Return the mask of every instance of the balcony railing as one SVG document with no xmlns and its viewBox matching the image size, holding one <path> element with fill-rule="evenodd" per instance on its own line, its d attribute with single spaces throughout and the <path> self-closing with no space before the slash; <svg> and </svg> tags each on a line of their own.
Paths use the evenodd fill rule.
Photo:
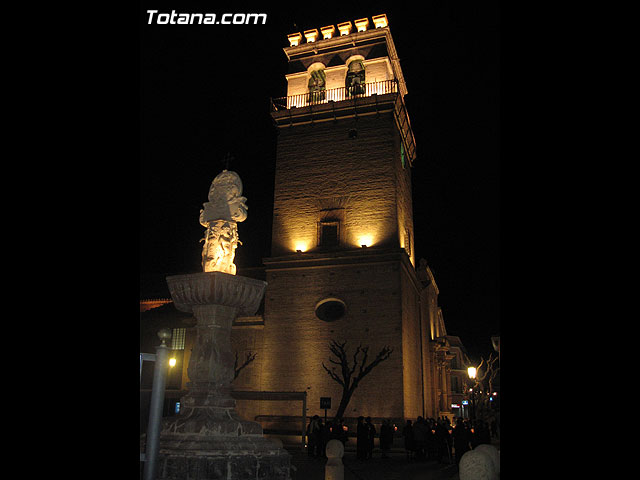
<svg viewBox="0 0 640 480">
<path fill-rule="evenodd" d="M 399 89 L 397 80 L 387 80 L 385 81 L 367 83 L 327 90 L 323 90 L 290 96 L 277 98 L 272 99 L 272 110 L 277 111 L 287 109 L 305 107 L 311 105 L 324 104 L 332 101 L 336 102 L 361 97 L 368 97 L 374 95 L 379 95 L 393 93 L 398 93 Z"/>
</svg>

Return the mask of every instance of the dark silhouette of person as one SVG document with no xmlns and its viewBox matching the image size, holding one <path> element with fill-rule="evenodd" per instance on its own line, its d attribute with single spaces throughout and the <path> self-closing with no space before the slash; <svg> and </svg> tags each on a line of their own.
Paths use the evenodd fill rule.
<svg viewBox="0 0 640 480">
<path fill-rule="evenodd" d="M 444 425 L 442 421 L 437 421 L 435 427 L 435 434 L 437 445 L 437 459 L 438 463 L 443 463 L 443 457 L 449 459 L 447 440 L 448 432 Z"/>
<path fill-rule="evenodd" d="M 335 420 L 331 421 L 328 421 L 326 425 L 327 437 L 327 442 L 333 439 L 337 439 L 337 436 L 336 436 L 334 431 L 335 427 Z"/>
<path fill-rule="evenodd" d="M 366 454 L 366 458 L 371 459 L 374 446 L 374 441 L 376 433 L 376 430 L 374 426 L 371 422 L 371 418 L 368 416 L 365 420 L 365 425 L 367 429 L 368 437 L 367 447 Z"/>
<path fill-rule="evenodd" d="M 491 437 L 488 423 L 484 420 L 480 420 L 477 428 L 476 433 L 478 436 L 478 444 L 491 444 Z"/>
<path fill-rule="evenodd" d="M 446 428 L 447 432 L 446 440 L 447 446 L 447 453 L 449 461 L 450 463 L 452 459 L 453 445 L 453 431 L 454 429 L 451 423 L 448 419 L 449 418 L 445 418 L 445 421 L 443 425 Z"/>
<path fill-rule="evenodd" d="M 408 460 L 412 459 L 414 455 L 415 444 L 414 439 L 412 422 L 411 420 L 407 420 L 406 424 L 403 429 L 404 445 Z"/>
<path fill-rule="evenodd" d="M 459 466 L 460 460 L 465 453 L 470 450 L 470 446 L 469 433 L 466 427 L 461 418 L 458 418 L 453 434 L 454 440 L 453 439 L 455 456 L 456 465 Z"/>
<path fill-rule="evenodd" d="M 491 422 L 490 427 L 490 434 L 492 437 L 499 438 L 498 430 L 498 426 L 497 419 L 494 417 Z"/>
<path fill-rule="evenodd" d="M 380 446 L 382 453 L 382 458 L 389 458 L 388 455 L 389 452 L 393 443 L 393 427 L 388 419 L 384 419 L 381 427 L 380 434 Z"/>
<path fill-rule="evenodd" d="M 318 434 L 322 431 L 319 423 L 319 419 L 318 415 L 314 415 L 311 420 L 307 428 L 307 442 L 308 446 L 307 451 L 309 456 L 317 456 L 318 438 Z"/>
<path fill-rule="evenodd" d="M 320 453 L 321 458 L 326 458 L 326 445 L 331 438 L 331 433 L 330 428 L 331 422 L 327 421 L 323 426 L 322 424 L 321 433 L 321 441 L 322 443 Z"/>
<path fill-rule="evenodd" d="M 319 458 L 324 458 L 325 454 L 325 446 L 326 442 L 324 438 L 325 433 L 324 432 L 325 427 L 324 426 L 321 418 L 318 418 L 318 428 L 314 431 L 315 437 L 315 445 L 316 449 L 315 456 Z"/>
<path fill-rule="evenodd" d="M 415 445 L 415 458 L 421 460 L 425 458 L 425 452 L 427 429 L 423 416 L 418 416 L 413 429 Z"/>
<path fill-rule="evenodd" d="M 366 459 L 366 455 L 368 439 L 368 429 L 364 422 L 364 416 L 358 417 L 356 434 L 357 448 L 357 458 L 361 460 Z"/>
<path fill-rule="evenodd" d="M 348 439 L 347 434 L 345 430 L 342 417 L 335 419 L 330 428 L 330 438 L 339 440 L 345 445 Z"/>
</svg>

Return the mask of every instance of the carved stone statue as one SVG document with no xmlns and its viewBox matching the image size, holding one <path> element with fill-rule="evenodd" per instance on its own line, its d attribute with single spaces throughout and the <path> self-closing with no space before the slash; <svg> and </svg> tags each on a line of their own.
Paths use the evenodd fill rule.
<svg viewBox="0 0 640 480">
<path fill-rule="evenodd" d="M 216 271 L 236 275 L 236 267 L 233 262 L 238 244 L 242 244 L 239 240 L 237 230 L 237 222 L 243 222 L 247 217 L 246 197 L 241 196 L 243 187 L 240 178 L 235 172 L 223 170 L 212 182 L 208 195 L 208 201 L 203 204 L 204 208 L 200 212 L 200 224 L 206 228 L 205 234 L 203 239 L 204 243 L 202 254 L 202 265 L 204 273 Z"/>
<path fill-rule="evenodd" d="M 237 223 L 247 218 L 246 198 L 242 196 L 242 183 L 236 173 L 224 170 L 213 181 L 204 207 L 200 212 L 199 222 L 206 228 L 202 253 L 203 272 L 170 276 L 166 278 L 174 305 L 178 311 L 191 313 L 196 320 L 195 337 L 187 371 L 189 380 L 186 384 L 187 393 L 182 397 L 179 415 L 162 418 L 155 480 L 165 480 L 191 478 L 195 480 L 205 480 L 214 478 L 290 480 L 290 454 L 274 441 L 264 437 L 262 427 L 258 422 L 241 419 L 236 410 L 236 401 L 232 394 L 231 386 L 235 371 L 233 350 L 231 344 L 232 325 L 238 316 L 253 316 L 258 309 L 267 285 L 265 281 L 235 275 L 236 268 L 232 261 L 238 244 Z"/>
</svg>

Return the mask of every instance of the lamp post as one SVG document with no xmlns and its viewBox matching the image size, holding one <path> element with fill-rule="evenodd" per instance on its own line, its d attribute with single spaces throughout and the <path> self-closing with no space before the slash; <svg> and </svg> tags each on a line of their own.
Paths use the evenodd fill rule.
<svg viewBox="0 0 640 480">
<path fill-rule="evenodd" d="M 149 419 L 147 431 L 145 463 L 144 467 L 143 476 L 144 480 L 152 480 L 155 475 L 156 463 L 159 446 L 160 426 L 162 417 L 169 350 L 165 342 L 172 337 L 171 329 L 163 328 L 157 334 L 162 343 L 156 349 L 156 359 L 154 371 Z"/>
<path fill-rule="evenodd" d="M 475 419 L 475 395 L 474 388 L 476 385 L 477 368 L 471 366 L 467 368 L 468 374 L 473 386 L 469 390 L 471 394 L 471 408 L 470 410 L 471 416 L 472 423 Z"/>
<path fill-rule="evenodd" d="M 468 372 L 468 375 L 470 379 L 475 380 L 477 373 L 477 371 L 475 367 L 471 366 L 467 368 Z"/>
</svg>

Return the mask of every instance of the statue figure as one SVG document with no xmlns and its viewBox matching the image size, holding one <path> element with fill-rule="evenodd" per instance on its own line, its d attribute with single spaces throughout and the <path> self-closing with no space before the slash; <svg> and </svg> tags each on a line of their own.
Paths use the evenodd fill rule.
<svg viewBox="0 0 640 480">
<path fill-rule="evenodd" d="M 239 240 L 237 230 L 237 222 L 243 222 L 247 217 L 246 197 L 241 196 L 242 192 L 242 183 L 239 176 L 234 172 L 225 169 L 213 179 L 208 195 L 208 201 L 203 204 L 204 208 L 200 210 L 200 224 L 206 228 L 202 253 L 202 266 L 204 272 L 218 271 L 235 275 L 236 267 L 233 262 L 238 244 L 242 244 Z"/>
</svg>

